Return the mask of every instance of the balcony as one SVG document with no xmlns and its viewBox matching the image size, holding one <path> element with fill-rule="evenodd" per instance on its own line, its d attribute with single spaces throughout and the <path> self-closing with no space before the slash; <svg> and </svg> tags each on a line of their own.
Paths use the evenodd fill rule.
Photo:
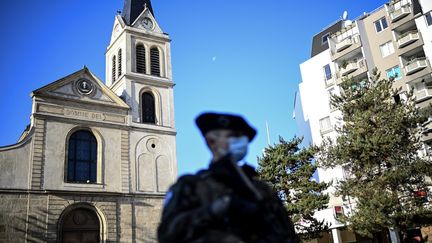
<svg viewBox="0 0 432 243">
<path fill-rule="evenodd" d="M 333 61 L 340 58 L 345 57 L 348 55 L 352 56 L 362 51 L 361 50 L 360 48 L 362 45 L 360 39 L 360 37 L 357 33 L 356 35 L 350 36 L 336 43 L 332 49 L 332 59 Z"/>
<path fill-rule="evenodd" d="M 412 60 L 405 64 L 405 71 L 406 75 L 410 75 L 412 74 L 428 67 L 428 62 L 426 58 L 424 57 L 420 57 L 422 58 L 417 58 Z"/>
<path fill-rule="evenodd" d="M 340 71 L 340 75 L 345 76 L 358 70 L 359 69 L 363 68 L 367 65 L 365 65 L 365 60 L 363 59 L 360 60 L 356 62 L 353 62 L 349 63 L 343 68 L 341 67 Z"/>
<path fill-rule="evenodd" d="M 356 71 L 359 67 L 359 64 L 357 63 L 348 63 L 346 67 L 341 69 L 341 75 L 344 76 L 345 76 L 351 73 Z"/>
<path fill-rule="evenodd" d="M 338 43 L 336 43 L 336 51 L 339 52 L 349 47 L 353 44 L 353 39 L 351 38 L 345 38 L 345 39 Z"/>
<path fill-rule="evenodd" d="M 429 98 L 432 97 L 432 89 L 424 88 L 425 89 L 415 90 L 414 91 L 414 95 L 416 99 L 417 102 L 421 102 L 421 101 Z"/>
<path fill-rule="evenodd" d="M 412 31 L 410 32 L 405 33 L 397 40 L 398 46 L 399 48 L 403 48 L 408 45 L 420 39 L 420 36 L 418 32 L 416 31 Z"/>
<path fill-rule="evenodd" d="M 390 18 L 392 22 L 395 22 L 410 14 L 411 13 L 411 9 L 409 4 L 406 4 L 406 5 L 399 7 L 401 8 L 391 10 L 390 14 Z"/>
</svg>

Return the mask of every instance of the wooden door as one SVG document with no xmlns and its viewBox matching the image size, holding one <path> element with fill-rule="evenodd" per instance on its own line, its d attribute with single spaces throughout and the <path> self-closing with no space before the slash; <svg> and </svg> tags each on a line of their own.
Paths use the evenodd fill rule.
<svg viewBox="0 0 432 243">
<path fill-rule="evenodd" d="M 84 208 L 79 208 L 73 210 L 66 215 L 62 223 L 62 243 L 96 243 L 100 242 L 100 223 L 98 218 L 95 212 L 91 210 Z"/>
</svg>

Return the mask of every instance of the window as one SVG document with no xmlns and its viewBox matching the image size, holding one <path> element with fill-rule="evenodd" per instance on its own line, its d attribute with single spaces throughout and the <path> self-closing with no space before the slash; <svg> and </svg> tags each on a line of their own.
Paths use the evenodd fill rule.
<svg viewBox="0 0 432 243">
<path fill-rule="evenodd" d="M 401 71 L 399 67 L 400 66 L 396 66 L 392 68 L 391 68 L 387 70 L 386 69 L 387 78 L 390 79 L 398 80 L 399 79 L 402 77 Z"/>
<path fill-rule="evenodd" d="M 331 34 L 332 33 L 327 33 L 328 34 L 324 34 L 322 37 L 322 43 L 321 44 L 323 45 L 329 42 L 328 41 L 328 40 Z"/>
<path fill-rule="evenodd" d="M 157 76 L 161 76 L 160 71 L 160 56 L 158 48 L 154 47 L 150 49 L 151 65 L 151 75 Z"/>
<path fill-rule="evenodd" d="M 384 57 L 385 57 L 393 53 L 394 53 L 394 47 L 392 41 L 388 41 L 390 42 L 385 43 L 381 45 L 380 46 L 380 50 L 383 58 Z"/>
<path fill-rule="evenodd" d="M 116 79 L 116 56 L 113 56 L 112 61 L 112 81 L 114 82 Z"/>
<path fill-rule="evenodd" d="M 95 137 L 90 131 L 84 130 L 80 130 L 73 133 L 70 137 L 68 143 L 67 173 L 66 178 L 67 182 L 90 183 L 96 183 L 97 171 L 97 142 Z"/>
<path fill-rule="evenodd" d="M 378 33 L 387 28 L 388 26 L 387 22 L 385 17 L 384 17 L 380 19 L 373 24 L 375 24 L 376 32 Z"/>
<path fill-rule="evenodd" d="M 145 123 L 150 123 L 154 124 L 156 123 L 155 114 L 155 100 L 153 95 L 149 92 L 145 92 L 142 96 L 142 122 Z"/>
<path fill-rule="evenodd" d="M 432 12 L 429 12 L 425 14 L 426 22 L 428 26 L 431 26 L 432 24 Z"/>
<path fill-rule="evenodd" d="M 325 80 L 330 80 L 332 77 L 331 69 L 329 64 L 328 64 L 323 67 L 325 76 Z"/>
<path fill-rule="evenodd" d="M 144 45 L 140 44 L 139 43 L 136 47 L 136 72 L 139 73 L 145 74 L 146 72 L 146 58 L 145 49 Z"/>
<path fill-rule="evenodd" d="M 122 73 L 122 51 L 123 50 L 119 49 L 118 54 L 118 76 L 120 77 Z"/>
<path fill-rule="evenodd" d="M 326 117 L 322 119 L 321 118 L 319 122 L 320 124 L 320 131 L 323 132 L 328 132 L 332 130 L 332 126 L 330 121 L 330 117 L 328 117 L 330 116 Z"/>
</svg>

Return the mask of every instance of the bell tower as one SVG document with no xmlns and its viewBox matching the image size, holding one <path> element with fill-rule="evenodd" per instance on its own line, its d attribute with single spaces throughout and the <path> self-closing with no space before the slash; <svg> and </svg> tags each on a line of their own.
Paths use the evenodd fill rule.
<svg viewBox="0 0 432 243">
<path fill-rule="evenodd" d="M 125 0 L 123 12 L 116 15 L 114 22 L 110 43 L 106 52 L 106 85 L 127 103 L 131 108 L 128 115 L 130 136 L 129 141 L 131 165 L 135 171 L 131 177 L 131 191 L 150 193 L 164 193 L 177 177 L 174 110 L 173 88 L 170 47 L 170 37 L 164 33 L 156 20 L 150 0 Z"/>
</svg>

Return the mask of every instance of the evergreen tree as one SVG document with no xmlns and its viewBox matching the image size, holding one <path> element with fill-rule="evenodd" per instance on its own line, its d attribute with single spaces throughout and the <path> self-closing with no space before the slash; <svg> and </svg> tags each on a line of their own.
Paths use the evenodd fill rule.
<svg viewBox="0 0 432 243">
<path fill-rule="evenodd" d="M 327 230 L 328 226 L 312 217 L 315 211 L 325 208 L 329 200 L 328 195 L 322 193 L 329 185 L 317 182 L 312 178 L 317 168 L 313 163 L 314 156 L 317 151 L 316 147 L 312 147 L 300 149 L 299 146 L 302 141 L 300 138 L 294 138 L 290 141 L 286 141 L 280 137 L 278 144 L 266 148 L 263 156 L 258 159 L 258 172 L 261 179 L 270 183 L 277 192 L 284 204 L 294 224 L 302 239 L 310 239 L 319 237 L 320 232 Z"/>
<path fill-rule="evenodd" d="M 419 151 L 422 149 L 420 124 L 425 121 L 416 107 L 413 95 L 409 93 L 406 101 L 396 102 L 394 98 L 400 90 L 392 89 L 393 80 L 380 79 L 380 75 L 375 68 L 372 79 L 359 83 L 352 79 L 345 80 L 341 85 L 342 90 L 341 95 L 332 96 L 332 103 L 342 114 L 342 125 L 336 128 L 338 136 L 334 141 L 328 140 L 324 142 L 319 155 L 320 166 L 329 167 L 342 166 L 347 176 L 345 180 L 339 182 L 336 188 L 338 195 L 345 199 L 350 198 L 354 203 L 354 208 L 352 213 L 339 219 L 346 223 L 350 229 L 362 235 L 370 237 L 374 234 L 389 228 L 399 230 L 403 233 L 409 228 L 428 221 L 432 215 L 431 209 L 426 205 L 429 182 L 428 178 L 432 175 L 432 168 L 430 162 L 419 155 Z"/>
</svg>

